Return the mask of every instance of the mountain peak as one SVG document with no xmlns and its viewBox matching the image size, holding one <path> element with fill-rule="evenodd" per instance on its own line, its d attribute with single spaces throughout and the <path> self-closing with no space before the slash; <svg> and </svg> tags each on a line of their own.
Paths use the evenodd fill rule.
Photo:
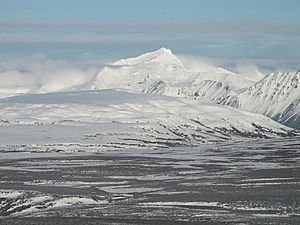
<svg viewBox="0 0 300 225">
<path fill-rule="evenodd" d="M 173 54 L 171 50 L 164 47 L 163 47 L 159 49 L 158 50 L 143 54 L 134 58 L 122 59 L 114 63 L 113 64 L 113 65 L 122 66 L 130 66 L 139 64 L 150 63 L 158 63 L 166 65 L 173 65 L 183 67 L 183 65 L 181 61 Z"/>
<path fill-rule="evenodd" d="M 153 52 L 155 52 L 163 54 L 166 54 L 173 55 L 172 51 L 170 49 L 163 47 L 161 48 L 156 51 Z"/>
</svg>

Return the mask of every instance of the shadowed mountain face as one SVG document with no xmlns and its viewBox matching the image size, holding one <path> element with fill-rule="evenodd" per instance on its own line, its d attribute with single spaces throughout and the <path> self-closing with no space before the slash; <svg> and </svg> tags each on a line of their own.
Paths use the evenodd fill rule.
<svg viewBox="0 0 300 225">
<path fill-rule="evenodd" d="M 169 49 L 163 48 L 153 52 L 147 53 L 138 57 L 120 60 L 105 68 L 99 72 L 90 88 L 97 89 L 117 88 L 144 93 L 183 97 L 198 100 L 202 102 L 216 103 L 243 109 L 262 114 L 267 116 L 283 124 L 296 128 L 300 128 L 300 72 L 295 72 L 272 74 L 265 76 L 256 74 L 253 79 L 232 72 L 221 68 L 208 65 L 204 65 L 198 72 L 194 72 L 186 68 L 174 54 Z"/>
</svg>

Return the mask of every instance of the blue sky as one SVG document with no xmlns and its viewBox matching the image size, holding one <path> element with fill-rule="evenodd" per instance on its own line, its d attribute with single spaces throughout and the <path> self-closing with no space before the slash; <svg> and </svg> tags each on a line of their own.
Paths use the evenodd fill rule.
<svg viewBox="0 0 300 225">
<path fill-rule="evenodd" d="M 0 0 L 0 58 L 22 57 L 37 54 L 42 54 L 54 59 L 79 60 L 114 59 L 126 57 L 157 49 L 163 46 L 171 48 L 176 54 L 199 56 L 221 61 L 228 64 L 240 62 L 246 62 L 253 63 L 268 67 L 277 66 L 295 69 L 299 66 L 300 56 L 300 0 L 179 0 L 75 0 Z"/>
<path fill-rule="evenodd" d="M 176 20 L 180 21 L 185 20 L 213 19 L 250 18 L 292 19 L 300 19 L 300 7 L 299 0 L 150 0 L 59 0 L 0 0 L 0 6 L 1 10 L 0 19 L 17 20 L 104 20 L 108 21 L 145 20 Z"/>
</svg>

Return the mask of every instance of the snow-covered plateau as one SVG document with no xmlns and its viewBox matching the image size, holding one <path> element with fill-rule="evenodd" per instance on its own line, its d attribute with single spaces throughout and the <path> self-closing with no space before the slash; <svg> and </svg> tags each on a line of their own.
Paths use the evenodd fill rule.
<svg viewBox="0 0 300 225">
<path fill-rule="evenodd" d="M 0 141 L 1 145 L 18 144 L 56 144 L 60 143 L 69 144 L 92 144 L 101 147 L 141 148 L 156 147 L 167 147 L 187 145 L 196 145 L 202 143 L 213 143 L 234 140 L 241 138 L 260 138 L 281 137 L 298 135 L 297 132 L 274 121 L 262 115 L 257 114 L 230 107 L 214 104 L 204 103 L 183 98 L 141 93 L 133 93 L 115 90 L 92 90 L 86 91 L 61 92 L 42 94 L 30 94 L 0 99 L 0 116 L 1 120 L 0 135 Z"/>
</svg>

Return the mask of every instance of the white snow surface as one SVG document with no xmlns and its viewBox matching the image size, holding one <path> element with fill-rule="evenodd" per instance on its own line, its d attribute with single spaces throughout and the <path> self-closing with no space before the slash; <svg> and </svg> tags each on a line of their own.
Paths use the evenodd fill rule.
<svg viewBox="0 0 300 225">
<path fill-rule="evenodd" d="M 12 213 L 16 216 L 32 214 L 37 213 L 37 214 L 48 210 L 59 210 L 68 207 L 74 207 L 75 204 L 77 207 L 89 205 L 96 206 L 107 204 L 107 200 L 96 200 L 90 197 L 76 196 L 70 196 L 62 197 L 64 196 L 57 197 L 59 196 L 46 195 L 36 192 L 31 192 L 8 190 L 4 190 L 0 189 L 0 197 L 3 199 L 0 203 L 0 207 L 11 206 L 7 211 Z M 23 208 L 22 210 L 18 211 L 19 208 Z M 14 209 L 17 212 L 13 212 Z"/>
<path fill-rule="evenodd" d="M 136 92 L 163 94 L 171 96 L 195 96 L 199 98 L 203 101 L 211 101 L 221 95 L 234 91 L 234 92 L 247 87 L 254 83 L 254 81 L 222 68 L 211 66 L 212 65 L 203 66 L 201 70 L 197 72 L 187 69 L 180 60 L 168 49 L 162 48 L 156 51 L 144 54 L 135 58 L 123 59 L 116 62 L 100 71 L 96 77 L 95 82 L 91 85 L 91 89 L 110 89 L 115 88 L 124 89 Z M 204 89 L 209 91 L 208 95 L 203 95 Z"/>
<path fill-rule="evenodd" d="M 85 122 L 105 122 L 114 120 L 122 122 L 147 121 L 152 120 L 165 119 L 171 122 L 171 118 L 186 119 L 197 118 L 207 126 L 218 127 L 225 127 L 236 126 L 248 130 L 254 129 L 251 123 L 256 122 L 268 125 L 273 128 L 278 128 L 283 127 L 267 118 L 260 115 L 228 107 L 213 104 L 201 103 L 181 98 L 144 94 L 131 93 L 123 91 L 109 90 L 102 90 L 98 91 L 88 91 L 66 92 L 43 94 L 35 94 L 12 97 L 0 100 L 0 115 L 3 121 L 17 121 L 20 123 L 33 123 L 37 122 L 44 123 L 60 122 L 66 120 L 71 120 Z"/>
<path fill-rule="evenodd" d="M 123 145 L 128 145 L 132 142 L 143 142 L 145 147 L 166 145 L 170 141 L 176 144 L 209 142 L 225 140 L 232 136 L 249 136 L 249 132 L 256 136 L 265 135 L 275 136 L 290 131 L 290 129 L 275 122 L 264 116 L 233 108 L 214 104 L 201 103 L 197 101 L 160 95 L 141 94 L 114 90 L 96 90 L 92 91 L 85 91 L 63 92 L 43 94 L 35 94 L 12 97 L 0 100 L 0 144 L 38 144 L 61 143 L 89 143 Z M 258 126 L 264 128 L 258 130 Z"/>
</svg>

